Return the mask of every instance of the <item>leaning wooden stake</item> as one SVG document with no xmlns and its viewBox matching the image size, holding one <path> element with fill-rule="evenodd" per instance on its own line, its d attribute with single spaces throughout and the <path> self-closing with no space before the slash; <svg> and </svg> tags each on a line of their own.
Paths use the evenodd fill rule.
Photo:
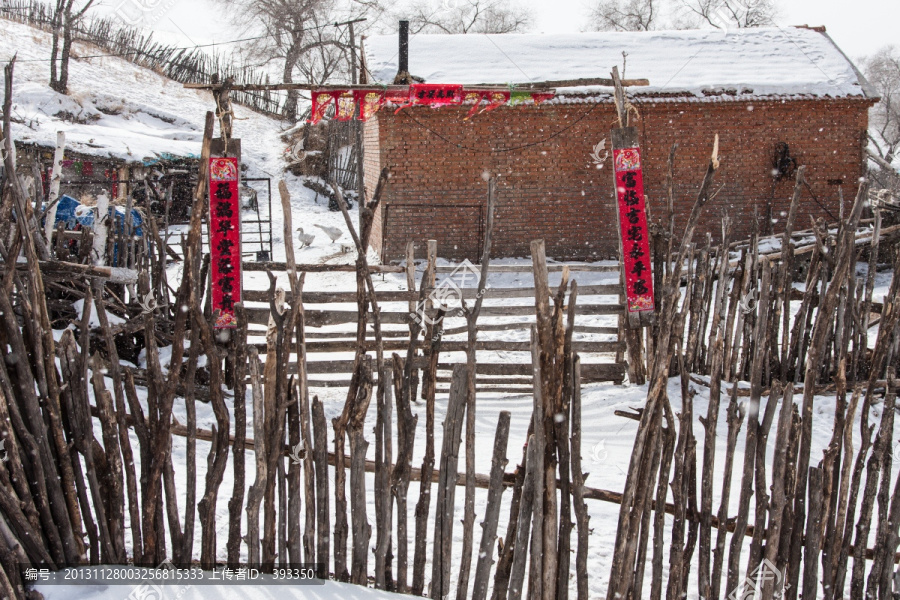
<svg viewBox="0 0 900 600">
<path fill-rule="evenodd" d="M 713 562 L 713 570 L 710 574 L 710 554 L 712 543 L 712 533 L 709 527 L 712 511 L 712 479 L 715 461 L 715 439 L 718 420 L 721 384 L 723 367 L 725 297 L 727 257 L 728 236 L 725 232 L 719 258 L 718 282 L 712 328 L 713 342 L 711 347 L 710 400 L 704 427 L 705 431 L 701 497 L 701 517 L 703 521 L 700 532 L 700 554 L 699 575 L 701 594 L 713 600 L 718 600 L 719 580 L 721 569 L 721 550 L 717 548 L 717 554 Z M 730 486 L 730 472 L 726 470 L 725 480 Z M 724 544 L 724 535 L 720 531 L 719 538 Z M 733 422 L 729 421 L 730 428 Z"/>
<path fill-rule="evenodd" d="M 397 503 L 397 590 L 404 594 L 408 589 L 408 529 L 407 506 L 411 467 L 410 463 L 414 448 L 416 426 L 418 418 L 411 411 L 409 378 L 405 377 L 405 372 L 413 373 L 411 365 L 400 366 L 402 362 L 398 354 L 393 354 L 394 378 L 399 388 L 396 393 L 398 432 L 398 444 L 397 461 L 391 476 L 391 491 Z"/>
<path fill-rule="evenodd" d="M 432 566 L 431 598 L 442 599 L 449 593 L 452 559 L 453 524 L 454 504 L 456 486 L 459 449 L 466 394 L 466 371 L 462 364 L 454 367 L 444 428 L 436 506 L 434 537 L 435 541 Z"/>
<path fill-rule="evenodd" d="M 302 481 L 302 461 L 299 457 L 303 447 L 300 431 L 300 391 L 295 379 L 290 387 L 290 400 L 287 409 L 288 443 L 292 450 L 292 457 L 287 468 L 287 529 L 285 542 L 288 550 L 288 562 L 293 565 L 303 562 L 303 533 L 301 529 L 301 517 L 303 501 L 301 493 Z M 282 485 L 286 482 L 278 481 Z"/>
<path fill-rule="evenodd" d="M 262 501 L 267 477 L 267 435 L 265 429 L 265 406 L 260 375 L 260 364 L 256 347 L 251 345 L 248 349 L 249 371 L 251 382 L 253 403 L 252 408 L 254 438 L 255 472 L 255 479 L 249 490 L 246 510 L 248 525 L 247 541 L 248 549 L 248 564 L 252 567 L 258 567 L 260 563 L 260 528 L 259 523 L 260 505 Z"/>
<path fill-rule="evenodd" d="M 572 502 L 570 433 L 573 363 L 574 358 L 573 345 L 578 289 L 577 282 L 573 281 L 569 285 L 569 295 L 562 351 L 562 375 L 561 379 L 562 393 L 559 398 L 559 404 L 555 409 L 554 417 L 556 449 L 559 459 L 559 477 L 560 509 L 557 572 L 556 576 L 557 600 L 568 600 L 571 559 Z M 562 326 L 562 304 L 564 300 L 565 286 L 568 274 L 564 271 L 560 288 L 557 293 L 556 303 L 561 308 L 557 313 L 557 334 Z"/>
<path fill-rule="evenodd" d="M 241 521 L 245 491 L 246 392 L 247 354 L 247 318 L 243 303 L 236 303 L 235 312 L 238 322 L 238 326 L 232 339 L 234 362 L 234 402 L 233 406 L 235 423 L 235 439 L 232 447 L 234 480 L 232 498 L 228 501 L 229 517 L 229 529 L 226 547 L 228 564 L 233 568 L 240 567 Z"/>
<path fill-rule="evenodd" d="M 348 426 L 351 456 L 350 488 L 351 520 L 353 535 L 350 581 L 358 585 L 365 585 L 368 580 L 368 558 L 371 530 L 366 513 L 366 503 L 365 460 L 368 443 L 365 439 L 363 431 L 366 413 L 372 396 L 372 380 L 370 367 L 364 362 L 362 383 L 358 390 L 356 400 L 351 410 Z"/>
<path fill-rule="evenodd" d="M 484 520 L 482 524 L 483 529 L 474 583 L 473 600 L 485 600 L 487 597 L 490 569 L 492 563 L 500 510 L 500 502 L 502 491 L 502 480 L 507 462 L 506 454 L 511 414 L 507 411 L 501 411 L 499 418 L 495 439 L 486 511 Z"/>
<path fill-rule="evenodd" d="M 328 577 L 330 560 L 329 538 L 330 534 L 329 485 L 327 434 L 327 426 L 324 414 L 324 406 L 315 395 L 312 404 L 312 418 L 314 441 L 314 459 L 315 463 L 317 520 L 316 532 L 317 536 L 316 555 L 318 565 L 317 578 L 324 579 Z"/>
<path fill-rule="evenodd" d="M 781 539 L 785 508 L 788 503 L 786 491 L 786 474 L 788 470 L 787 457 L 793 409 L 793 385 L 788 385 L 784 388 L 776 433 L 775 453 L 772 462 L 772 495 L 771 516 L 766 534 L 767 540 L 773 540 L 772 544 L 767 542 L 764 553 L 764 558 L 775 565 L 779 549 L 777 541 Z M 777 583 L 784 583 L 768 580 L 763 581 L 761 590 L 764 597 L 772 597 L 772 594 L 780 593 L 782 589 L 775 587 Z"/>
<path fill-rule="evenodd" d="M 423 373 L 423 385 L 422 390 L 423 398 L 426 402 L 425 453 L 421 469 L 420 492 L 415 511 L 415 528 L 413 573 L 411 591 L 413 595 L 421 595 L 424 590 L 428 518 L 430 506 L 432 479 L 435 461 L 434 424 L 434 412 L 436 373 L 441 342 L 443 313 L 439 313 L 436 321 L 430 321 L 426 329 L 426 340 L 429 345 L 428 366 Z M 436 259 L 436 241 L 430 240 L 428 244 L 428 260 L 421 284 L 422 292 L 429 286 L 434 287 L 434 278 Z M 422 308 L 432 308 L 426 303 Z"/>
<path fill-rule="evenodd" d="M 352 377 L 343 411 L 339 417 L 333 420 L 335 435 L 335 453 L 339 462 L 343 460 L 345 444 L 351 409 L 357 400 L 359 386 L 364 384 L 362 368 L 365 352 L 367 306 L 372 305 L 372 320 L 376 341 L 377 369 L 379 373 L 383 372 L 384 364 L 380 314 L 376 299 L 375 290 L 367 259 L 368 244 L 374 221 L 374 217 L 382 194 L 390 177 L 390 170 L 386 167 L 381 173 L 372 201 L 365 204 L 365 196 L 360 196 L 360 211 L 359 234 L 353 224 L 340 189 L 333 181 L 329 181 L 357 251 L 356 273 L 357 289 L 357 343 Z M 347 531 L 345 484 L 345 474 L 338 468 L 335 479 L 335 567 L 336 575 L 342 582 L 349 578 L 346 559 Z M 383 398 L 384 388 L 380 381 L 378 395 L 379 400 Z M 364 514 L 356 517 L 364 519 Z"/>
<path fill-rule="evenodd" d="M 113 336 L 110 330 L 108 317 L 105 307 L 102 286 L 96 285 L 94 295 L 97 312 L 110 360 L 110 372 L 114 385 L 115 409 L 120 447 L 122 451 L 123 462 L 129 506 L 129 517 L 131 522 L 132 540 L 136 555 L 142 552 L 142 542 L 139 500 L 133 453 L 127 427 L 126 416 L 124 384 L 120 366 L 118 353 Z"/>
<path fill-rule="evenodd" d="M 870 536 L 871 523 L 880 480 L 883 470 L 886 474 L 881 484 L 883 495 L 878 499 L 881 511 L 887 512 L 887 490 L 890 485 L 894 421 L 894 412 L 896 393 L 893 367 L 888 367 L 888 392 L 885 397 L 881 421 L 867 466 L 866 478 L 860 510 L 860 517 L 856 527 L 855 548 L 861 548 L 866 545 Z M 866 555 L 856 555 L 854 559 L 850 584 L 850 600 L 860 600 L 865 596 L 864 581 L 866 566 Z M 810 576 L 814 582 L 816 573 L 812 572 Z M 814 514 L 812 505 L 809 514 Z"/>
<path fill-rule="evenodd" d="M 118 563 L 126 562 L 124 511 L 124 475 L 117 427 L 115 419 L 111 393 L 106 389 L 103 374 L 98 364 L 98 356 L 94 355 L 88 364 L 92 372 L 92 381 L 95 401 L 101 426 L 106 460 L 107 475 L 104 479 L 109 510 L 108 516 L 108 526 L 115 555 L 111 558 Z M 180 535 L 180 532 L 173 531 L 173 536 Z"/>
<path fill-rule="evenodd" d="M 496 181 L 492 177 L 488 183 L 487 214 L 487 224 L 481 260 L 481 269 L 476 298 L 472 311 L 466 310 L 467 332 L 467 353 L 466 434 L 465 438 L 466 458 L 466 482 L 463 527 L 463 542 L 457 590 L 457 600 L 465 600 L 469 593 L 469 578 L 474 540 L 475 500 L 475 435 L 476 413 L 476 354 L 477 322 L 486 291 L 494 222 L 494 212 L 496 193 Z"/>
<path fill-rule="evenodd" d="M 417 416 L 413 416 L 411 409 L 411 400 L 415 397 L 418 386 L 418 370 L 414 364 L 417 354 L 418 339 L 422 329 L 420 318 L 411 318 L 409 322 L 410 341 L 405 362 L 395 352 L 392 357 L 398 420 L 398 459 L 391 473 L 391 492 L 397 504 L 397 565 L 396 590 L 401 593 L 408 593 L 409 587 L 408 571 L 409 567 L 409 553 L 408 512 L 407 507 L 412 455 L 414 444 Z M 409 241 L 407 245 L 406 265 L 407 289 L 411 292 L 415 291 L 415 242 Z M 411 315 L 417 314 L 419 305 L 424 303 L 425 287 L 424 276 L 417 301 L 411 298 L 407 306 Z"/>
<path fill-rule="evenodd" d="M 513 474 L 514 479 L 512 496 L 509 508 L 509 516 L 505 535 L 500 545 L 499 558 L 495 572 L 494 583 L 491 600 L 505 600 L 507 596 L 512 567 L 514 559 L 515 541 L 522 498 L 522 492 L 525 482 L 525 475 L 527 456 L 527 447 L 523 447 L 523 455 L 520 463 Z M 533 419 L 529 426 L 527 437 L 531 436 L 533 432 Z"/>
<path fill-rule="evenodd" d="M 544 375 L 541 366 L 539 336 L 536 326 L 532 326 L 531 338 L 533 375 L 533 429 L 534 433 L 532 441 L 535 447 L 535 452 L 533 482 L 534 496 L 532 504 L 532 522 L 530 542 L 532 560 L 529 561 L 528 590 L 528 597 L 537 599 L 543 596 L 542 589 L 545 574 L 543 557 L 544 545 L 544 509 L 545 489 L 547 432 L 545 418 L 545 401 L 542 389 L 542 384 Z M 517 537 L 517 551 L 526 552 L 528 545 L 519 546 Z M 512 584 L 510 594 L 512 598 Z M 520 527 L 522 526 L 520 514 Z"/>
<path fill-rule="evenodd" d="M 766 342 L 768 317 L 770 278 L 771 271 L 768 260 L 763 256 L 760 260 L 760 267 L 762 272 L 760 288 L 760 297 L 757 304 L 758 312 L 753 336 L 757 342 L 751 364 L 751 396 L 748 403 L 747 422 L 747 431 L 736 531 L 732 538 L 728 561 L 726 594 L 731 594 L 739 586 L 739 562 L 744 541 L 743 538 L 748 524 L 750 499 L 753 494 L 753 487 L 757 446 L 760 436 L 760 417 L 761 383 L 767 346 Z"/>
<path fill-rule="evenodd" d="M 198 505 L 201 527 L 201 565 L 206 569 L 214 568 L 216 557 L 216 509 L 219 487 L 222 481 L 227 464 L 230 433 L 230 421 L 229 412 L 224 400 L 223 381 L 219 352 L 216 348 L 211 328 L 195 304 L 194 311 L 194 324 L 199 327 L 201 342 L 206 348 L 210 373 L 211 403 L 217 425 L 215 439 L 210 452 L 209 468 L 207 472 L 204 495 Z"/>
<path fill-rule="evenodd" d="M 509 584 L 509 600 L 520 600 L 523 596 L 525 571 L 529 542 L 529 533 L 531 524 L 535 494 L 535 483 L 540 477 L 540 473 L 536 470 L 539 450 L 535 441 L 535 436 L 531 435 L 528 439 L 525 477 L 520 506 L 516 535 L 514 545 L 514 555 Z"/>
<path fill-rule="evenodd" d="M 390 487 L 391 440 L 392 420 L 392 370 L 386 369 L 379 374 L 379 383 L 383 388 L 383 397 L 378 407 L 379 417 L 376 424 L 376 444 L 380 444 L 382 451 L 376 454 L 375 493 L 377 498 L 382 495 L 381 503 L 376 503 L 376 512 L 381 511 L 376 523 L 375 572 L 376 589 L 387 589 L 389 580 L 389 556 L 392 534 L 392 497 Z"/>
<path fill-rule="evenodd" d="M 572 408 L 571 463 L 573 487 L 573 505 L 577 529 L 576 576 L 577 600 L 587 600 L 589 595 L 588 582 L 587 561 L 590 517 L 584 499 L 584 487 L 585 475 L 582 470 L 581 441 L 582 422 L 581 417 L 581 395 L 580 376 L 581 368 L 580 357 L 576 354 L 573 361 L 572 382 Z"/>
<path fill-rule="evenodd" d="M 287 525 L 288 531 L 286 543 L 289 553 L 289 560 L 292 565 L 302 563 L 302 557 L 313 553 L 310 563 L 315 562 L 311 536 L 315 536 L 309 525 L 310 519 L 314 519 L 314 499 L 311 494 L 306 496 L 307 532 L 312 535 L 301 533 L 300 516 L 302 507 L 301 494 L 301 481 L 302 461 L 294 457 L 288 467 L 288 506 Z M 292 209 L 290 195 L 285 180 L 280 180 L 278 185 L 281 202 L 286 261 L 291 295 L 290 302 L 295 322 L 299 321 L 302 312 L 301 281 L 298 282 L 293 242 Z M 298 384 L 291 387 L 292 399 L 287 408 L 287 413 L 289 444 L 294 451 L 294 456 L 298 456 L 305 443 L 301 439 L 301 406 L 306 396 L 305 373 L 305 349 L 301 347 L 303 328 L 302 322 L 297 329 L 297 352 Z M 307 465 L 312 460 L 310 449 L 306 448 Z M 311 481 L 311 474 L 307 472 L 307 482 Z M 288 340 L 292 333 L 289 329 L 287 333 Z"/>
</svg>

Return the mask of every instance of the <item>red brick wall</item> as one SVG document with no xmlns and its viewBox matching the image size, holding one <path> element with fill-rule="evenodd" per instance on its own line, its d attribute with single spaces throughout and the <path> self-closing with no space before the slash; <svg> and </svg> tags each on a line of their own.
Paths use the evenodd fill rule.
<svg viewBox="0 0 900 600">
<path fill-rule="evenodd" d="M 366 199 L 370 202 L 375 191 L 382 166 L 379 148 L 379 124 L 377 120 L 372 119 L 363 123 L 363 145 L 364 185 L 366 192 Z M 381 248 L 383 216 L 381 211 L 376 211 L 370 240 L 372 246 L 381 253 Z"/>
<path fill-rule="evenodd" d="M 395 115 L 387 109 L 378 114 L 379 166 L 391 166 L 392 176 L 380 216 L 386 220 L 380 239 L 373 234 L 373 247 L 382 249 L 385 260 L 401 258 L 407 240 L 438 239 L 439 256 L 474 259 L 479 255 L 488 174 L 497 176 L 498 189 L 493 256 L 528 256 L 530 240 L 544 238 L 549 256 L 556 259 L 592 259 L 614 257 L 617 250 L 611 164 L 597 170 L 589 155 L 593 146 L 608 136 L 615 119 L 612 103 L 503 107 L 464 122 L 466 108 L 406 109 Z M 772 182 L 772 159 L 777 141 L 787 142 L 798 164 L 807 165 L 807 176 L 818 203 L 807 189 L 802 197 L 798 227 L 809 225 L 809 215 L 831 219 L 819 203 L 836 216 L 839 211 L 839 188 L 850 202 L 864 166 L 862 141 L 867 127 L 868 101 L 850 100 L 773 101 L 675 102 L 638 102 L 640 139 L 643 153 L 644 183 L 653 219 L 663 217 L 665 208 L 667 158 L 672 143 L 679 142 L 675 168 L 677 225 L 682 227 L 692 206 L 710 154 L 714 133 L 719 133 L 721 166 L 716 175 L 716 187 L 725 186 L 707 206 L 704 219 L 694 238 L 700 241 L 708 230 L 716 237 L 725 210 L 735 219 L 736 236 L 747 237 L 752 230 L 755 209 L 762 229 L 770 201 L 775 219 L 788 207 L 793 181 Z M 376 165 L 367 148 L 367 183 Z"/>
</svg>

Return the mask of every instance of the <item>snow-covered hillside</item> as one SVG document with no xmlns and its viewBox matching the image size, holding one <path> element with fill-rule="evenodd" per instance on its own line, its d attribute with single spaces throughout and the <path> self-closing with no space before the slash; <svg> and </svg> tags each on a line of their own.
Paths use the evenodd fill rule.
<svg viewBox="0 0 900 600">
<path fill-rule="evenodd" d="M 50 34 L 20 23 L 0 19 L 0 60 L 7 61 L 16 55 L 14 82 L 13 135 L 19 141 L 54 146 L 57 131 L 66 131 L 68 147 L 81 153 L 120 158 L 130 162 L 137 162 L 160 155 L 198 156 L 206 111 L 214 109 L 212 94 L 206 91 L 187 90 L 179 83 L 87 44 L 75 44 L 70 63 L 69 95 L 62 95 L 48 88 Z M 237 105 L 235 112 L 242 138 L 244 159 L 251 167 L 274 174 L 278 168 L 281 149 L 276 143 L 281 123 Z"/>
</svg>

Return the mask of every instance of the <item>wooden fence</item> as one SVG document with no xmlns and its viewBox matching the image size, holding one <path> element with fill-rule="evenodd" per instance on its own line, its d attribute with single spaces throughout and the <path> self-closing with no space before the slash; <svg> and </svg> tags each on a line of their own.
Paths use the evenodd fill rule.
<svg viewBox="0 0 900 600">
<path fill-rule="evenodd" d="M 336 185 L 333 189 L 357 248 L 355 306 L 352 295 L 304 291 L 302 272 L 330 268 L 297 266 L 290 246 L 284 268 L 290 289 L 251 290 L 230 336 L 213 330 L 201 237 L 208 157 L 214 121 L 210 112 L 205 127 L 201 169 L 180 281 L 173 295 L 165 278 L 166 253 L 157 229 L 149 223 L 145 250 L 129 254 L 120 270 L 48 244 L 7 137 L 0 225 L 0 432 L 9 460 L 0 461 L 0 595 L 25 600 L 24 567 L 141 563 L 214 566 L 273 568 L 314 562 L 319 576 L 434 597 L 566 600 L 572 585 L 579 600 L 605 585 L 608 600 L 704 597 L 889 599 L 900 540 L 900 490 L 893 472 L 894 426 L 900 339 L 900 278 L 893 276 L 872 334 L 876 266 L 887 262 L 900 271 L 900 253 L 881 244 L 880 217 L 876 212 L 865 277 L 857 276 L 857 233 L 866 199 L 866 183 L 834 233 L 817 224 L 803 290 L 794 296 L 790 215 L 779 263 L 761 255 L 757 238 L 750 241 L 734 270 L 725 250 L 692 246 L 693 230 L 713 192 L 718 158 L 713 154 L 684 233 L 659 222 L 653 244 L 658 316 L 632 357 L 646 356 L 647 400 L 633 419 L 639 421 L 623 491 L 586 487 L 582 458 L 582 354 L 621 352 L 615 342 L 577 340 L 578 327 L 601 327 L 578 319 L 617 313 L 617 301 L 584 303 L 571 266 L 563 266 L 559 284 L 552 289 L 542 241 L 533 240 L 531 266 L 533 303 L 515 306 L 520 289 L 495 289 L 496 298 L 477 293 L 464 310 L 465 330 L 454 334 L 409 317 L 421 303 L 435 322 L 443 307 L 426 302 L 439 285 L 436 247 L 426 256 L 425 275 L 367 264 L 367 243 L 387 172 L 354 226 Z M 511 376 L 530 390 L 532 410 L 525 448 L 514 471 L 507 472 L 510 413 L 499 413 L 489 474 L 475 471 L 475 425 L 482 389 Z M 528 374 L 491 373 L 480 328 L 528 314 Z M 621 504 L 608 576 L 589 561 L 591 499 Z M 350 376 L 340 414 L 328 424 L 324 404 L 310 391 L 319 367 Z M 49 298 L 77 289 L 85 301 L 71 326 L 54 336 Z M 120 341 L 141 334 L 147 365 L 142 382 L 119 361 Z M 481 291 L 489 278 L 494 186 L 488 183 L 484 253 L 476 270 Z M 199 357 L 206 357 L 206 396 L 215 426 L 198 427 Z M 409 276 L 406 291 L 378 292 L 371 275 L 381 270 Z M 355 324 L 351 357 L 344 364 L 312 358 L 348 347 L 337 328 Z M 693 380 L 709 377 L 710 401 L 705 414 L 695 414 Z M 813 455 L 813 427 L 823 418 L 833 431 L 822 457 Z M 173 465 L 173 435 L 187 438 L 184 481 Z M 465 362 L 442 359 L 450 337 L 463 334 Z M 835 385 L 834 414 L 816 411 L 816 392 Z M 418 418 L 425 418 L 422 466 L 412 464 Z M 3 132 L 9 132 L 13 65 L 7 66 Z M 282 184 L 286 239 L 291 237 L 290 197 Z M 198 468 L 198 440 L 210 441 L 205 472 Z M 436 433 L 435 403 L 447 403 L 442 435 Z M 250 327 L 265 322 L 265 347 L 257 345 Z M 613 288 L 584 286 L 597 297 L 611 297 Z M 670 376 L 677 373 L 682 386 L 670 399 Z M 173 419 L 175 403 L 184 407 L 185 424 Z M 739 381 L 749 382 L 746 402 L 739 402 Z M 233 489 L 221 490 L 227 469 L 233 473 Z M 486 503 L 475 503 L 477 487 L 487 490 Z M 730 514 L 734 471 L 737 514 Z M 195 523 L 200 526 L 199 554 L 194 550 Z M 228 520 L 216 509 L 227 496 Z M 703 425 L 703 441 L 693 436 L 697 420 Z M 720 413 L 727 419 L 722 453 Z M 420 384 L 424 402 L 412 413 Z M 450 379 L 446 400 L 436 390 Z M 269 302 L 268 313 L 251 304 Z"/>
</svg>

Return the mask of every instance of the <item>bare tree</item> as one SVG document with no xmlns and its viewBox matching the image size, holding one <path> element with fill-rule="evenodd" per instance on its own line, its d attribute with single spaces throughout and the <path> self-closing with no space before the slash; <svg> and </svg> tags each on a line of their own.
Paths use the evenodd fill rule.
<svg viewBox="0 0 900 600">
<path fill-rule="evenodd" d="M 659 9 L 660 0 L 600 0 L 591 7 L 588 29 L 598 31 L 647 31 L 658 28 L 660 18 Z"/>
<path fill-rule="evenodd" d="M 701 27 L 705 25 L 711 25 L 718 28 L 743 28 L 760 27 L 774 25 L 779 12 L 776 0 L 678 0 L 686 17 L 684 24 L 689 27 Z"/>
<path fill-rule="evenodd" d="M 533 23 L 533 13 L 519 3 L 508 0 L 426 0 L 414 4 L 406 9 L 410 24 L 410 28 L 413 33 L 432 33 L 455 34 L 478 33 L 511 33 L 527 31 Z"/>
<path fill-rule="evenodd" d="M 339 60 L 334 58 L 349 48 L 342 40 L 342 30 L 335 26 L 333 17 L 337 8 L 335 0 L 225 0 L 238 7 L 237 16 L 249 32 L 261 33 L 246 48 L 249 58 L 263 65 L 278 64 L 283 83 L 294 83 L 295 74 L 299 73 L 303 75 L 307 83 L 320 84 L 335 74 Z M 289 119 L 296 119 L 299 94 L 297 90 L 289 90 L 283 116 Z"/>
<path fill-rule="evenodd" d="M 94 0 L 86 0 L 81 6 L 76 6 L 75 0 L 56 0 L 52 16 L 51 68 L 50 79 L 50 87 L 61 94 L 67 94 L 69 70 L 69 61 L 74 28 L 94 2 Z M 60 63 L 57 68 L 57 59 Z"/>
<path fill-rule="evenodd" d="M 700 28 L 712 26 L 719 28 L 741 28 L 773 25 L 778 14 L 777 0 L 595 0 L 590 9 L 588 29 L 602 31 L 646 31 L 665 28 L 678 29 Z"/>
<path fill-rule="evenodd" d="M 896 206 L 900 195 L 900 173 L 893 163 L 900 149 L 900 51 L 893 46 L 886 46 L 861 61 L 864 73 L 869 82 L 874 88 L 881 100 L 869 110 L 869 146 L 867 150 L 869 157 L 869 176 L 872 182 L 870 197 L 873 203 Z"/>
<path fill-rule="evenodd" d="M 348 54 L 352 49 L 343 42 L 340 36 L 342 32 L 326 25 L 333 24 L 334 20 L 328 23 L 329 14 L 314 14 L 312 20 L 316 24 L 308 33 L 307 48 L 302 57 L 297 63 L 296 68 L 302 81 L 314 85 L 323 84 L 339 75 L 345 75 L 349 69 Z"/>
<path fill-rule="evenodd" d="M 900 148 L 900 53 L 895 46 L 885 46 L 863 61 L 863 69 L 866 77 L 882 99 L 870 109 L 870 136 L 876 151 L 883 160 L 890 164 Z"/>
</svg>

